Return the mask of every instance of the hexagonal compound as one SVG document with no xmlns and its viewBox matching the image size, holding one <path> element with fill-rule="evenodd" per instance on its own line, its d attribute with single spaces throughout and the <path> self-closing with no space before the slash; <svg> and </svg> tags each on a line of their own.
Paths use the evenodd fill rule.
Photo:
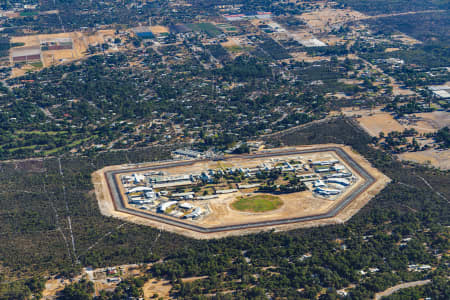
<svg viewBox="0 0 450 300">
<path fill-rule="evenodd" d="M 107 167 L 92 174 L 96 185 L 96 193 L 102 213 L 120 218 L 197 238 L 213 238 L 250 233 L 268 229 L 285 230 L 301 227 L 315 226 L 327 224 L 340 223 L 347 220 L 370 200 L 372 196 L 379 191 L 388 183 L 389 179 L 377 170 L 371 167 L 369 163 L 360 156 L 354 153 L 350 148 L 339 145 L 316 145 L 314 146 L 275 149 L 248 155 L 240 155 L 228 156 L 223 159 L 224 162 L 235 160 L 250 160 L 279 157 L 294 155 L 303 155 L 326 152 L 331 152 L 345 163 L 354 172 L 361 178 L 361 182 L 353 189 L 328 209 L 323 212 L 302 216 L 253 221 L 244 221 L 237 223 L 218 226 L 209 226 L 200 222 L 185 220 L 149 211 L 139 210 L 131 207 L 126 203 L 117 178 L 120 174 L 183 167 L 187 169 L 197 164 L 211 161 L 203 160 L 157 162 L 146 166 L 140 165 L 132 167 L 128 166 Z M 251 219 L 253 216 L 243 216 L 243 219 Z"/>
</svg>

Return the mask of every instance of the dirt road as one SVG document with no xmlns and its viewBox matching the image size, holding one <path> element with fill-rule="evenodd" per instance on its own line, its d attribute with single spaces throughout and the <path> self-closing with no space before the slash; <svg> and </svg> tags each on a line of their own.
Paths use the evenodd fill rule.
<svg viewBox="0 0 450 300">
<path fill-rule="evenodd" d="M 420 281 L 417 281 L 404 283 L 396 285 L 382 292 L 377 293 L 374 297 L 374 300 L 379 300 L 383 298 L 381 297 L 385 297 L 390 295 L 402 289 L 418 286 L 427 284 L 431 283 L 431 280 L 424 280 Z"/>
</svg>

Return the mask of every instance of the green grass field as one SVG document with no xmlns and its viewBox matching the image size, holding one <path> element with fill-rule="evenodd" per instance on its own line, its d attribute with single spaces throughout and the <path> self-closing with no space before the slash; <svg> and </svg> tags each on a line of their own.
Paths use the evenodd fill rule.
<svg viewBox="0 0 450 300">
<path fill-rule="evenodd" d="M 221 30 L 212 24 L 210 23 L 191 23 L 193 24 L 188 24 L 186 25 L 195 31 L 201 31 L 205 32 L 211 37 L 215 37 L 223 32 Z"/>
<path fill-rule="evenodd" d="M 255 195 L 257 196 L 245 197 L 239 197 L 236 201 L 232 203 L 232 208 L 240 211 L 255 212 L 264 212 L 276 209 L 280 207 L 283 203 L 279 197 L 271 195 Z"/>
</svg>

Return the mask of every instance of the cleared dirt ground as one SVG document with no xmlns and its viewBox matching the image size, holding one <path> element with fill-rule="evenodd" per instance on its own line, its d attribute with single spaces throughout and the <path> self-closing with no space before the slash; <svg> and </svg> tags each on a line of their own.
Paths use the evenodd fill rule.
<svg viewBox="0 0 450 300">
<path fill-rule="evenodd" d="M 348 116 L 361 116 L 357 120 L 363 129 L 372 136 L 379 136 L 380 132 L 388 133 L 393 131 L 397 131 L 401 132 L 407 129 L 413 128 L 420 134 L 432 133 L 446 126 L 450 126 L 450 113 L 443 111 L 436 111 L 428 113 L 418 113 L 407 118 L 403 118 L 398 121 L 389 113 L 381 111 L 381 107 L 377 107 L 372 110 L 360 110 L 356 108 L 349 108 L 341 112 Z M 396 156 L 403 160 L 415 162 L 423 164 L 428 164 L 438 168 L 446 170 L 450 169 L 450 150 L 443 150 L 428 149 L 430 150 L 415 152 L 407 152 Z M 432 140 L 417 140 L 421 145 L 432 142 Z"/>
<path fill-rule="evenodd" d="M 48 280 L 45 284 L 45 286 L 42 296 L 43 294 L 43 299 L 48 300 L 52 299 L 56 299 L 57 295 L 64 289 L 66 285 L 70 284 L 70 281 L 66 279 L 66 280 L 61 281 L 61 279 L 50 279 L 52 280 Z"/>
<path fill-rule="evenodd" d="M 143 287 L 144 294 L 144 298 L 147 299 L 153 299 L 156 293 L 159 296 L 154 298 L 157 299 L 160 297 L 164 299 L 173 299 L 169 294 L 172 287 L 169 280 L 163 280 L 151 279 L 145 283 Z"/>
<path fill-rule="evenodd" d="M 99 30 L 99 31 L 87 33 L 88 32 L 73 32 L 53 34 L 46 34 L 12 37 L 11 43 L 24 43 L 24 47 L 35 46 L 39 46 L 42 40 L 50 40 L 60 38 L 71 38 L 73 42 L 73 49 L 68 49 L 58 50 L 42 51 L 43 67 L 45 67 L 79 59 L 84 57 L 89 46 L 90 45 L 96 45 L 105 43 L 105 41 L 114 39 L 115 35 L 114 30 Z M 19 76 L 24 74 L 24 68 L 20 69 L 14 68 L 12 73 L 12 77 Z"/>
<path fill-rule="evenodd" d="M 353 10 L 347 9 L 341 9 L 323 8 L 325 9 L 318 10 L 311 12 L 305 13 L 297 17 L 304 21 L 316 31 L 322 31 L 324 30 L 329 31 L 334 25 L 338 24 L 342 24 L 367 18 L 367 16 L 362 13 Z"/>
<path fill-rule="evenodd" d="M 329 61 L 331 58 L 328 56 L 315 56 L 313 57 L 307 54 L 307 52 L 294 52 L 296 53 L 291 53 L 292 56 L 295 61 L 299 61 L 302 62 L 302 61 L 311 63 L 312 62 L 322 61 L 325 60 Z"/>
<path fill-rule="evenodd" d="M 421 113 L 415 114 L 416 117 L 421 119 L 410 126 L 411 126 L 421 133 L 426 133 L 433 132 L 447 126 L 450 126 L 450 113 L 443 111 L 436 111 L 429 113 Z"/>
<path fill-rule="evenodd" d="M 361 116 L 357 120 L 361 126 L 368 133 L 372 136 L 379 136 L 380 131 L 386 133 L 393 131 L 403 131 L 405 127 L 400 124 L 397 120 L 395 120 L 391 114 L 386 112 L 381 111 L 381 107 L 378 107 L 371 110 L 366 109 L 362 110 L 356 108 L 347 108 L 341 111 L 345 116 Z"/>
<path fill-rule="evenodd" d="M 398 155 L 399 158 L 406 161 L 410 161 L 422 164 L 429 164 L 437 168 L 445 170 L 450 170 L 450 150 L 441 150 L 429 149 L 429 150 L 417 152 L 408 152 Z"/>
<path fill-rule="evenodd" d="M 158 35 L 162 33 L 168 33 L 169 31 L 169 30 L 166 26 L 156 25 L 154 26 L 150 26 L 150 29 L 153 34 Z"/>
<path fill-rule="evenodd" d="M 345 222 L 361 208 L 391 180 L 375 169 L 363 158 L 348 147 L 340 145 L 314 145 L 316 146 L 294 147 L 299 150 L 311 149 L 321 147 L 338 146 L 343 148 L 352 158 L 372 175 L 377 180 L 373 184 L 342 210 L 333 218 L 290 224 L 211 233 L 200 233 L 136 216 L 116 211 L 112 202 L 111 196 L 106 187 L 105 171 L 125 169 L 131 167 L 130 165 L 112 166 L 95 172 L 92 177 L 100 209 L 103 214 L 123 219 L 128 221 L 151 226 L 200 239 L 218 238 L 233 235 L 239 235 L 267 230 L 288 230 L 296 228 L 318 226 Z M 271 220 L 289 217 L 297 217 L 315 213 L 325 212 L 342 200 L 342 196 L 335 200 L 320 199 L 312 196 L 310 191 L 283 196 L 284 205 L 277 210 L 265 213 L 248 213 L 232 210 L 229 206 L 239 193 L 224 195 L 217 199 L 210 200 L 211 214 L 197 221 L 188 221 L 206 227 L 230 224 L 240 224 L 265 220 Z M 210 168 L 218 168 L 218 162 L 208 161 L 200 164 L 195 164 L 189 167 L 178 167 L 170 168 L 170 173 L 185 172 L 193 172 Z M 238 163 L 243 167 L 256 164 L 247 159 L 239 161 L 225 161 L 228 165 Z M 318 153 L 324 157 L 332 157 L 333 153 Z M 138 165 L 141 167 L 153 165 L 158 163 Z M 344 193 L 352 193 L 350 188 Z M 352 187 L 356 188 L 359 182 Z M 295 149 L 291 146 L 290 150 Z M 299 156 L 307 156 L 303 154 Z"/>
<path fill-rule="evenodd" d="M 372 136 L 378 136 L 380 132 L 384 132 L 386 134 L 393 131 L 402 131 L 405 129 L 413 128 L 422 134 L 425 133 L 432 133 L 446 126 L 450 126 L 450 113 L 443 111 L 436 111 L 428 113 L 420 113 L 412 115 L 407 118 L 403 118 L 398 121 L 388 112 L 381 111 L 381 107 L 377 107 L 371 110 L 367 109 L 360 110 L 356 107 L 352 108 L 347 108 L 341 111 L 345 116 L 361 116 L 357 120 L 362 127 Z"/>
</svg>

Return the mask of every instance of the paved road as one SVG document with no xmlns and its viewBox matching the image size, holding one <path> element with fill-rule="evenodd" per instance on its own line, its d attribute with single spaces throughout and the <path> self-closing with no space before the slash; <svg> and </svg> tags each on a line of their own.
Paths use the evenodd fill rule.
<svg viewBox="0 0 450 300">
<path fill-rule="evenodd" d="M 280 225 L 324 219 L 330 218 L 335 216 L 359 195 L 375 182 L 375 179 L 343 150 L 338 147 L 328 147 L 324 148 L 303 150 L 286 150 L 282 152 L 271 152 L 227 157 L 225 160 L 236 157 L 259 158 L 288 155 L 333 151 L 359 174 L 364 179 L 364 183 L 339 203 L 332 209 L 326 213 L 302 217 L 274 220 L 225 226 L 211 227 L 203 227 L 193 224 L 186 223 L 181 220 L 173 219 L 161 214 L 156 214 L 144 211 L 139 211 L 125 207 L 123 197 L 119 191 L 118 184 L 115 175 L 126 172 L 139 172 L 157 169 L 161 169 L 161 165 L 148 167 L 124 169 L 113 171 L 105 172 L 107 182 L 114 204 L 116 210 L 160 222 L 202 233 L 211 233 L 252 228 L 257 227 Z M 193 161 L 178 161 L 163 165 L 165 167 L 174 167 L 191 165 L 202 160 L 195 160 Z"/>
<path fill-rule="evenodd" d="M 404 283 L 393 286 L 382 292 L 375 294 L 374 300 L 379 300 L 396 292 L 401 289 L 403 289 L 418 286 L 427 284 L 431 283 L 431 280 L 423 280 L 421 281 L 417 281 Z"/>
</svg>

